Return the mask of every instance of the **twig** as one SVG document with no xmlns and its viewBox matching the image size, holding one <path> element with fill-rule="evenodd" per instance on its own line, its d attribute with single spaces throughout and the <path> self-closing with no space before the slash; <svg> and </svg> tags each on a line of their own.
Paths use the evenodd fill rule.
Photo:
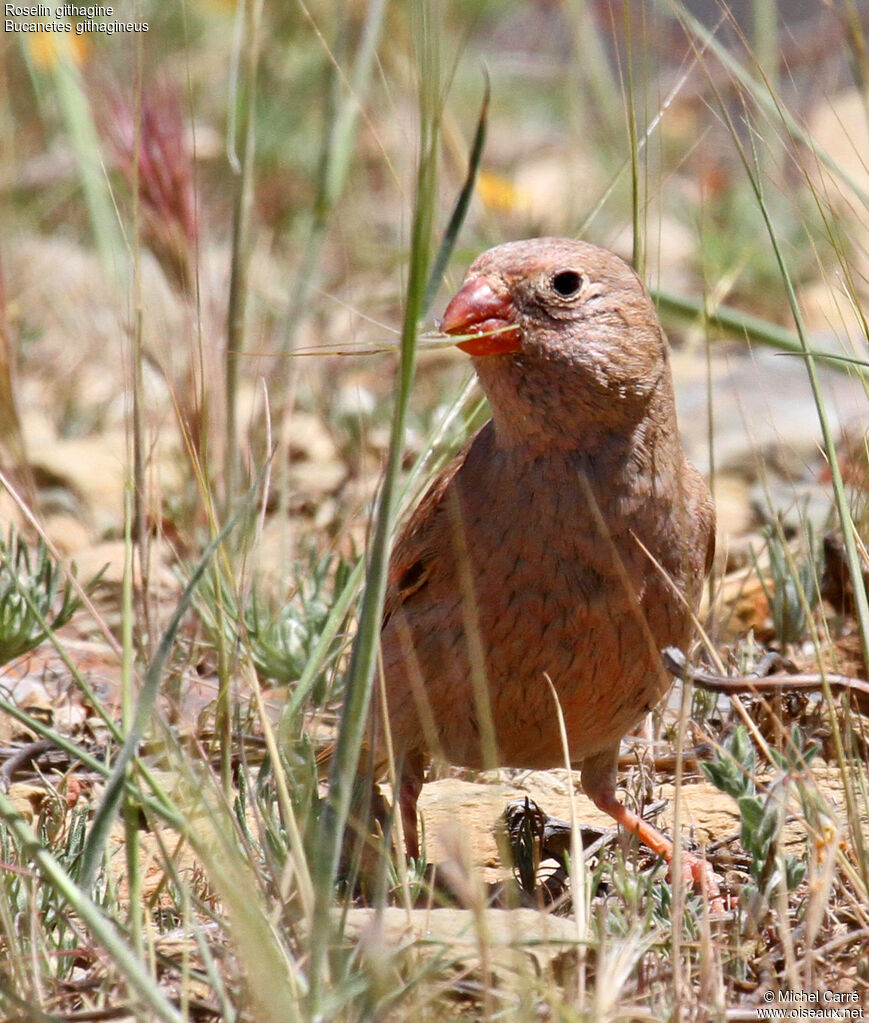
<svg viewBox="0 0 869 1023">
<path fill-rule="evenodd" d="M 684 653 L 676 648 L 670 647 L 661 652 L 668 670 L 679 679 L 692 682 L 704 690 L 731 695 L 745 694 L 764 695 L 793 691 L 822 691 L 826 683 L 833 693 L 850 692 L 856 695 L 860 704 L 869 708 L 869 683 L 861 679 L 835 674 L 802 674 L 769 676 L 764 678 L 753 676 L 741 676 L 727 677 L 699 668 L 689 668 Z"/>
<path fill-rule="evenodd" d="M 17 751 L 0 768 L 0 784 L 6 792 L 16 771 L 28 765 L 44 753 L 56 748 L 53 739 L 43 738 L 32 742 Z"/>
</svg>

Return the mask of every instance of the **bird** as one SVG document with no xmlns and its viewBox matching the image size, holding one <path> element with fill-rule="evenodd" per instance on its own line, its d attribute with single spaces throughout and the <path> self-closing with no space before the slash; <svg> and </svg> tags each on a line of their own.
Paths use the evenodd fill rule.
<svg viewBox="0 0 869 1023">
<path fill-rule="evenodd" d="M 375 690 L 368 735 L 378 764 L 392 751 L 398 771 L 397 797 L 408 857 L 419 857 L 417 803 L 430 759 L 470 768 L 548 769 L 566 764 L 555 699 L 563 715 L 570 763 L 580 770 L 581 785 L 593 803 L 669 862 L 675 853 L 672 841 L 616 798 L 619 741 L 660 701 L 672 682 L 659 653 L 664 647 L 686 647 L 714 548 L 715 515 L 710 491 L 681 448 L 675 409 L 668 343 L 647 289 L 632 268 L 614 253 L 581 240 L 546 237 L 500 244 L 476 258 L 438 325 L 471 359 L 492 416 L 433 481 L 401 532 L 391 554 L 381 633 L 382 701 Z M 717 882 L 708 864 L 684 851 L 682 869 L 721 908 Z"/>
</svg>

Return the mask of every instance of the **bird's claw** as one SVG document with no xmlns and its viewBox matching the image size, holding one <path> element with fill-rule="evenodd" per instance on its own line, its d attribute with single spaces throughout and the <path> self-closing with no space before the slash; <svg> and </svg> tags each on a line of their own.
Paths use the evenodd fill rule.
<svg viewBox="0 0 869 1023">
<path fill-rule="evenodd" d="M 718 878 L 709 862 L 684 851 L 681 856 L 681 870 L 683 882 L 702 894 L 708 903 L 710 912 L 714 914 L 726 912 L 724 899 L 721 892 Z"/>
</svg>

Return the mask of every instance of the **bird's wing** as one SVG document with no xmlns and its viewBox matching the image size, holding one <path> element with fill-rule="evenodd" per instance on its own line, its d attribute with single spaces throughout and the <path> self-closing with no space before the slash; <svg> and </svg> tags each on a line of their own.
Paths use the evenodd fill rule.
<svg viewBox="0 0 869 1023">
<path fill-rule="evenodd" d="M 716 538 L 714 518 L 710 529 L 706 552 L 704 576 L 709 574 L 713 565 L 716 549 Z"/>
<path fill-rule="evenodd" d="M 455 458 L 442 469 L 412 513 L 394 546 L 390 557 L 383 617 L 384 626 L 394 612 L 412 595 L 424 587 L 435 561 L 435 534 L 443 528 L 444 500 L 451 483 L 464 464 L 474 444 L 486 428 L 485 427 L 469 440 Z M 317 753 L 316 758 L 318 776 L 321 781 L 327 778 L 336 747 L 334 741 Z"/>
<path fill-rule="evenodd" d="M 693 464 L 686 461 L 690 472 L 694 477 L 696 481 L 690 491 L 693 496 L 692 506 L 689 510 L 693 515 L 697 530 L 701 536 L 705 533 L 707 537 L 706 547 L 704 551 L 703 578 L 707 576 L 711 570 L 716 549 L 716 515 L 713 500 L 702 476 Z"/>
<path fill-rule="evenodd" d="M 412 513 L 393 548 L 389 563 L 387 589 L 384 606 L 383 625 L 387 622 L 392 614 L 412 595 L 425 586 L 436 558 L 436 550 L 440 549 L 436 538 L 444 531 L 445 498 L 455 478 L 465 463 L 474 445 L 486 430 L 486 426 L 468 441 L 459 453 L 438 475 Z"/>
</svg>

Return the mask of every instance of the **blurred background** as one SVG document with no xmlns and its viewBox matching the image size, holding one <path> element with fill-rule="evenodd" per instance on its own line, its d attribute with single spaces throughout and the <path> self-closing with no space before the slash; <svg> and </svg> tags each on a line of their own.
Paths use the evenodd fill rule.
<svg viewBox="0 0 869 1023">
<path fill-rule="evenodd" d="M 401 383 L 398 351 L 407 309 L 421 307 L 420 343 L 401 460 L 403 510 L 485 414 L 463 353 L 433 341 L 439 315 L 474 257 L 495 243 L 543 234 L 581 237 L 619 252 L 649 285 L 670 338 L 683 441 L 712 484 L 718 510 L 718 551 L 704 615 L 720 670 L 749 671 L 770 650 L 810 673 L 827 668 L 866 678 L 869 616 L 863 585 L 868 490 L 865 299 L 869 290 L 869 4 L 863 0 L 241 0 L 119 1 L 109 17 L 7 15 L 0 43 L 0 909 L 1 1005 L 30 1020 L 131 1001 L 173 1022 L 195 1002 L 202 1019 L 496 1019 L 578 1019 L 572 974 L 549 986 L 527 970 L 500 988 L 476 962 L 444 980 L 430 959 L 400 960 L 406 932 L 378 947 L 352 887 L 316 877 L 321 798 L 314 749 L 334 737 L 369 544 Z M 646 806 L 654 791 L 681 805 L 739 898 L 723 936 L 650 871 L 639 876 L 609 831 L 585 907 L 595 1019 L 680 1019 L 679 1012 L 744 1005 L 778 982 L 866 991 L 869 871 L 863 719 L 829 700 L 731 701 L 695 694 L 688 708 L 678 697 L 655 715 L 643 761 L 632 746 L 623 776 L 631 805 Z M 499 868 L 491 823 L 525 778 L 475 779 L 456 773 L 428 783 L 422 801 L 431 837 L 461 819 L 471 904 Z M 156 738 L 129 769 L 123 822 L 105 781 L 138 707 Z M 349 911 L 331 988 L 314 995 L 328 942 L 309 940 L 318 912 L 335 904 Z M 383 891 L 409 911 L 427 877 L 425 861 L 383 876 Z M 566 776 L 547 774 L 533 791 L 554 812 L 571 816 Z M 446 259 L 422 303 L 411 285 L 440 251 Z M 192 567 L 229 521 L 236 527 L 213 561 Z M 170 942 L 156 958 L 138 936 L 146 930 Z M 69 33 L 16 30 L 48 22 L 71 25 Z M 120 921 L 137 958 L 112 941 Z M 686 747 L 684 796 L 673 751 Z"/>
<path fill-rule="evenodd" d="M 190 4 L 123 3 L 107 21 L 147 23 L 147 32 L 52 35 L 4 31 L 0 109 L 0 318 L 3 346 L 0 448 L 5 468 L 31 498 L 60 549 L 73 555 L 122 535 L 124 479 L 135 377 L 149 528 L 189 546 L 205 522 L 202 481 L 235 491 L 263 460 L 266 429 L 281 448 L 274 467 L 284 481 L 282 542 L 293 552 L 301 533 L 360 535 L 386 443 L 395 356 L 365 353 L 364 346 L 394 345 L 401 320 L 419 143 L 417 21 L 437 21 L 437 87 L 442 116 L 435 231 L 442 233 L 462 183 L 488 81 L 487 136 L 472 201 L 432 313 L 437 314 L 476 253 L 503 240 L 542 234 L 582 236 L 631 257 L 654 292 L 674 343 L 683 427 L 691 454 L 708 472 L 714 435 L 723 501 L 734 503 L 734 534 L 750 526 L 754 453 L 778 446 L 789 483 L 804 474 L 818 434 L 803 366 L 762 345 L 745 314 L 792 331 L 793 315 L 751 178 L 758 180 L 810 337 L 822 347 L 860 355 L 864 338 L 866 143 L 864 5 L 857 0 L 723 3 L 500 2 L 228 4 L 198 0 Z M 412 454 L 469 372 L 459 352 L 423 353 L 407 443 Z M 828 374 L 832 415 L 852 429 L 861 412 L 862 392 L 834 370 Z M 702 315 L 723 305 L 741 313 L 725 332 Z M 21 519 L 7 493 L 0 498 L 3 519 Z"/>
</svg>

